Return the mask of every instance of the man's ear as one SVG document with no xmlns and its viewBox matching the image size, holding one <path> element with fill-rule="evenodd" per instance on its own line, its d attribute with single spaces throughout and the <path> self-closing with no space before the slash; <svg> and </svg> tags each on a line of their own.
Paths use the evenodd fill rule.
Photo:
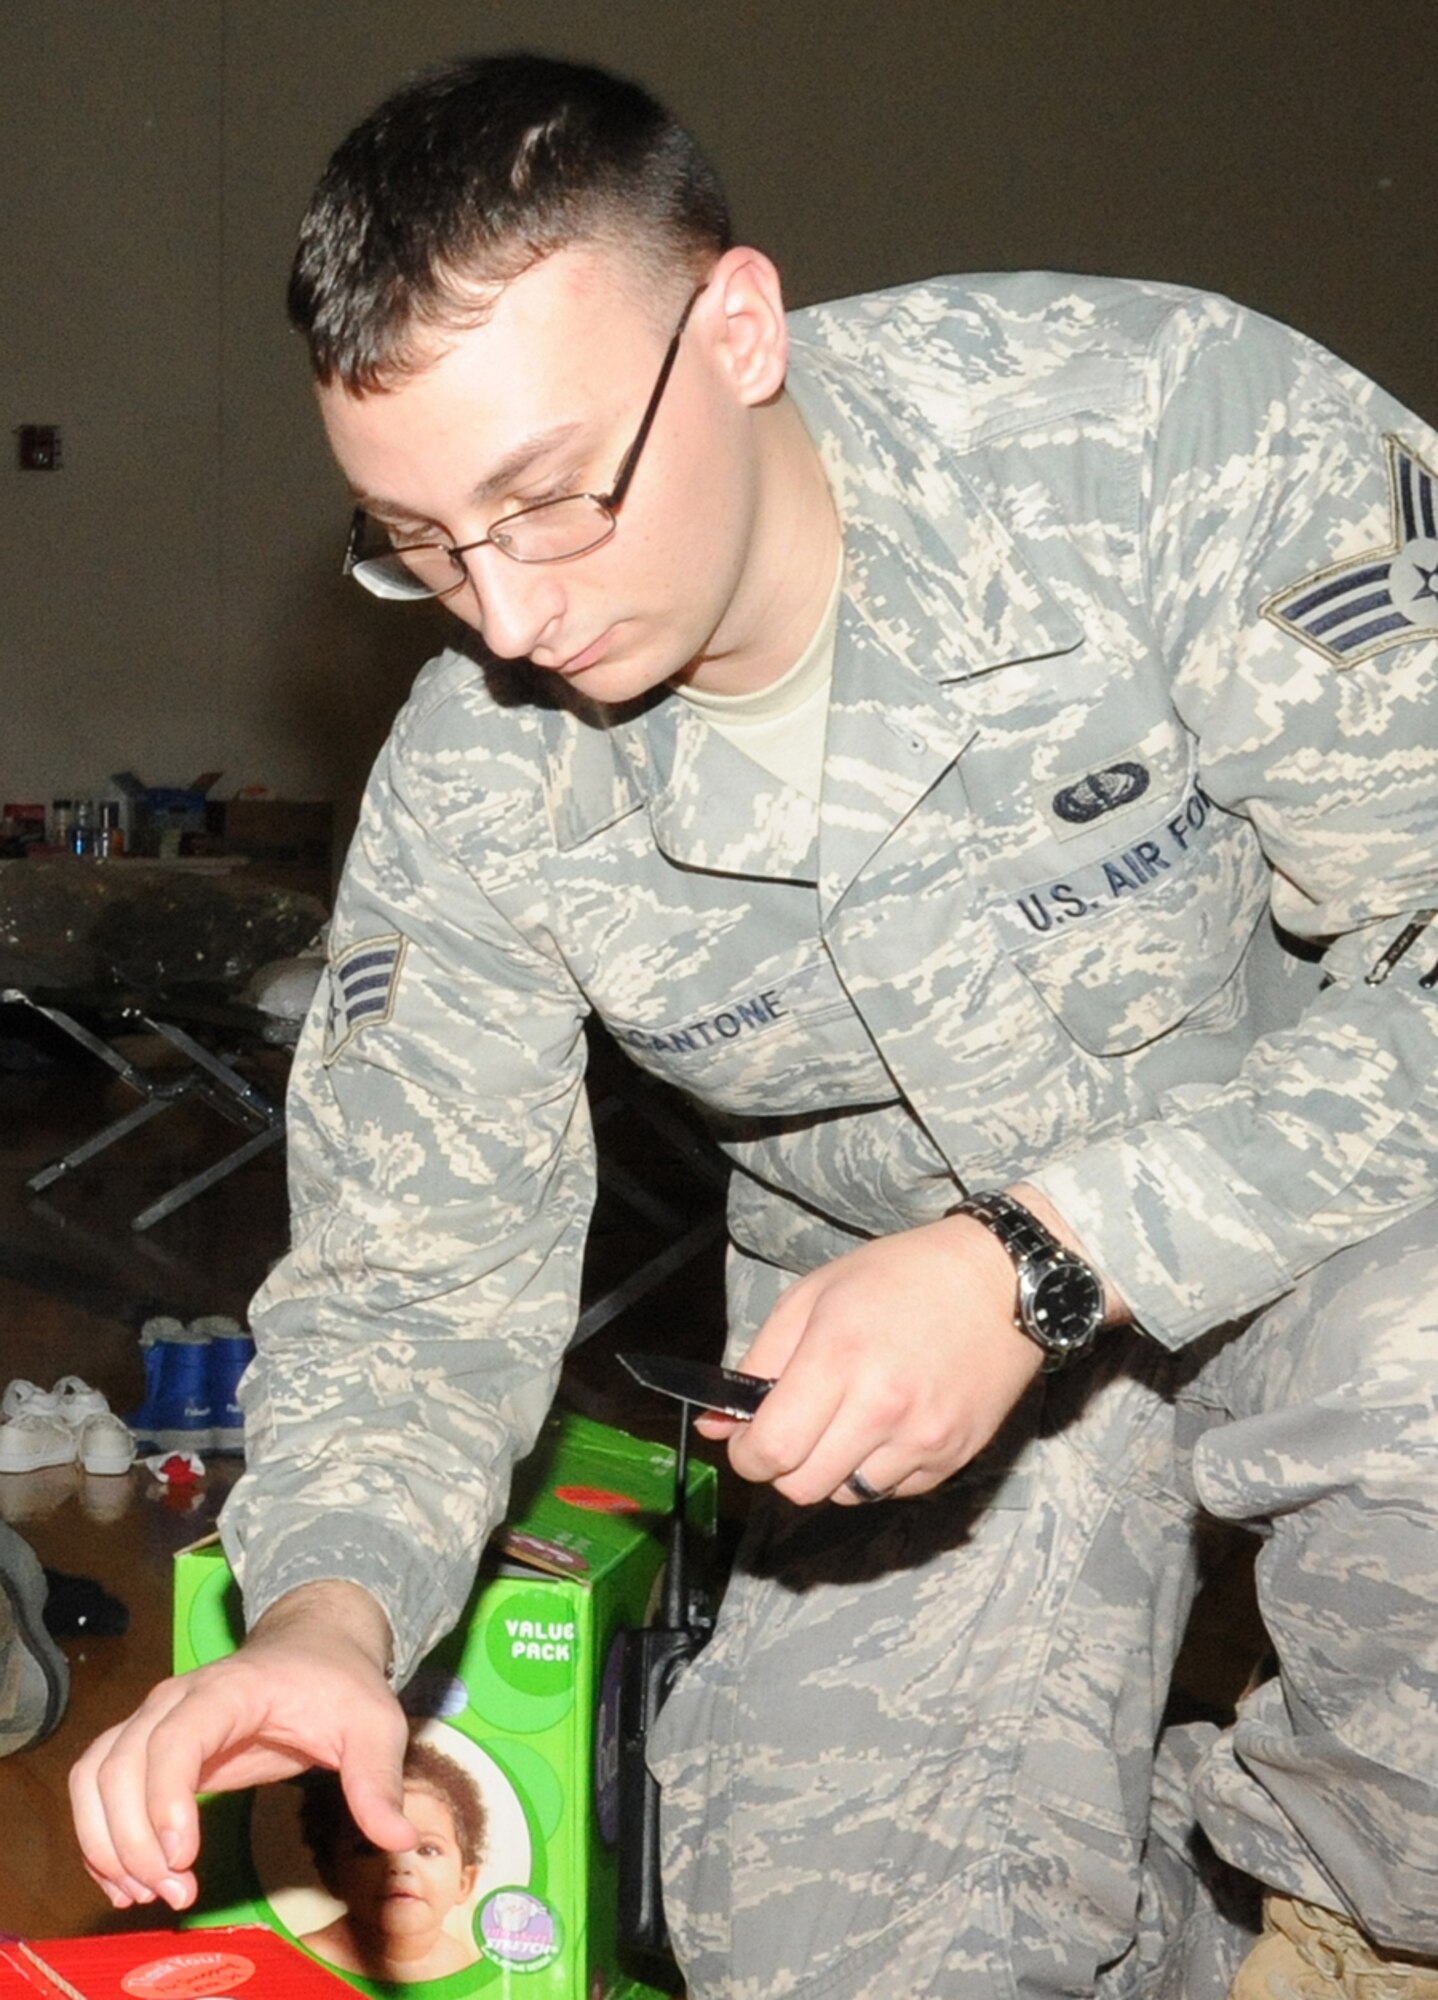
<svg viewBox="0 0 1438 2000">
<path fill-rule="evenodd" d="M 774 263 L 758 249 L 738 245 L 724 254 L 713 268 L 701 307 L 713 330 L 717 357 L 742 402 L 752 407 L 771 401 L 783 389 L 788 359 L 788 333 L 780 278 Z"/>
</svg>

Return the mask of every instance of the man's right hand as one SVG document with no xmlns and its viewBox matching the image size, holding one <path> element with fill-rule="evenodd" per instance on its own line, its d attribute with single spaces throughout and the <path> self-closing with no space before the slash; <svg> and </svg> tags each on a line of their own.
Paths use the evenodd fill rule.
<svg viewBox="0 0 1438 2000">
<path fill-rule="evenodd" d="M 384 1612 L 369 1594 L 351 1583 L 325 1582 L 303 1586 L 272 1605 L 234 1656 L 160 1683 L 131 1717 L 102 1734 L 74 1766 L 69 1788 L 85 1866 L 119 1909 L 160 1898 L 177 1911 L 194 1902 L 199 1830 L 196 1793 L 241 1789 L 290 1777 L 315 1764 L 337 1770 L 358 1828 L 381 1849 L 404 1850 L 419 1838 L 402 1813 L 401 1768 L 407 1740 L 406 1719 L 386 1680 L 390 1635 Z"/>
</svg>

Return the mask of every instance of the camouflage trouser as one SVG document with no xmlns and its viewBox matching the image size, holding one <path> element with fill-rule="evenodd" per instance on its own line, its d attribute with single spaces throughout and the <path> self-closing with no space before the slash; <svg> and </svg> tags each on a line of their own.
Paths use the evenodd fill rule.
<svg viewBox="0 0 1438 2000">
<path fill-rule="evenodd" d="M 1191 1392 L 1213 1422 L 1193 1454 L 1196 1491 L 1207 1512 L 1265 1530 L 1257 1571 L 1259 1601 L 1282 1671 L 1243 1704 L 1237 1726 L 1213 1745 L 1194 1780 L 1200 1819 L 1219 1851 L 1272 1888 L 1352 1915 L 1377 1942 L 1418 1957 L 1438 1955 L 1438 1218 L 1432 1210 L 1326 1266 L 1209 1365 Z"/>
<path fill-rule="evenodd" d="M 1194 1590 L 1197 1506 L 1262 1527 L 1261 1601 L 1286 1679 L 1251 1702 L 1235 1738 L 1207 1748 L 1196 1775 L 1204 1822 L 1223 1851 L 1265 1881 L 1320 1902 L 1350 1898 L 1364 1922 L 1389 1918 L 1414 1950 L 1438 1935 L 1432 1868 L 1438 1829 L 1438 1563 L 1433 1562 L 1438 1433 L 1427 1376 L 1438 1353 L 1438 1234 L 1432 1215 L 1328 1264 L 1245 1332 L 1171 1360 L 1140 1339 L 1113 1340 L 1086 1370 L 1052 1378 L 996 1459 L 929 1500 L 864 1509 L 761 1507 L 712 1644 L 680 1682 L 661 1719 L 651 1758 L 663 1785 L 666 1901 L 692 2000 L 858 2000 L 1221 1995 L 1246 1941 L 1214 1912 L 1188 1862 L 1195 1734 L 1186 1731 L 1155 1775 L 1153 1752 L 1170 1673 Z"/>
</svg>

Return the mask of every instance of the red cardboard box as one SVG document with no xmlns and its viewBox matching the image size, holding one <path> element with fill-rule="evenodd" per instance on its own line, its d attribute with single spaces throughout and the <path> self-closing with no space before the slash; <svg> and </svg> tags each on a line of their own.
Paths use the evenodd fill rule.
<svg viewBox="0 0 1438 2000">
<path fill-rule="evenodd" d="M 0 1936 L 0 2000 L 332 2000 L 353 1990 L 302 1951 L 261 1926 L 238 1926 L 193 1933 L 154 1931 L 28 1942 Z"/>
</svg>

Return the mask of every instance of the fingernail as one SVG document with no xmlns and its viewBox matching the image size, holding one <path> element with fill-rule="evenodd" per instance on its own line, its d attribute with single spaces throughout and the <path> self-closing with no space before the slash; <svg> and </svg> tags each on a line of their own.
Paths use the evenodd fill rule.
<svg viewBox="0 0 1438 2000">
<path fill-rule="evenodd" d="M 171 1908 L 178 1910 L 184 1907 L 187 1899 L 187 1889 L 185 1884 L 175 1876 L 171 1875 L 161 1879 L 159 1886 L 160 1893 Z"/>
<path fill-rule="evenodd" d="M 159 1842 L 168 1862 L 173 1865 L 179 1848 L 181 1836 L 176 1828 L 165 1827 L 159 1830 Z"/>
</svg>

